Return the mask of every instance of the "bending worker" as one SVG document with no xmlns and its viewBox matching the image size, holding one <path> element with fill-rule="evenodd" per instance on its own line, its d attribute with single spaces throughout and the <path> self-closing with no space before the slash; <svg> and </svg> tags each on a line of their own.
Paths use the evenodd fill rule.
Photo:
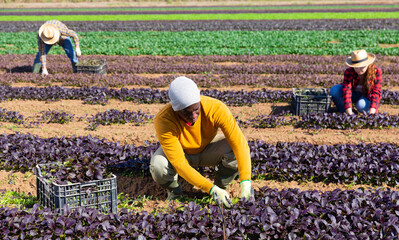
<svg viewBox="0 0 399 240">
<path fill-rule="evenodd" d="M 66 25 L 61 22 L 57 20 L 49 20 L 43 24 L 40 28 L 38 32 L 38 52 L 34 61 L 33 70 L 34 73 L 39 73 L 42 68 L 42 76 L 48 75 L 46 60 L 46 56 L 53 45 L 58 44 L 63 47 L 64 50 L 71 62 L 74 71 L 76 73 L 75 66 L 78 62 L 77 56 L 81 56 L 81 51 L 79 45 L 79 40 L 77 34 L 73 30 L 69 30 Z M 72 44 L 71 37 L 74 41 L 76 46 L 76 54 Z"/>
<path fill-rule="evenodd" d="M 177 180 L 179 175 L 191 184 L 210 194 L 217 203 L 222 203 L 228 208 L 231 203 L 231 199 L 225 189 L 228 185 L 239 173 L 241 190 L 241 197 L 248 199 L 254 194 L 251 185 L 251 161 L 248 143 L 228 107 L 219 100 L 205 96 L 200 96 L 200 92 L 196 84 L 190 79 L 186 77 L 178 77 L 169 85 L 169 94 L 170 102 L 155 116 L 155 128 L 158 139 L 161 145 L 153 155 L 150 164 L 150 171 L 154 180 L 167 190 L 169 201 L 178 198 L 182 191 Z M 213 183 L 199 173 L 194 167 L 203 167 L 206 166 L 216 166 L 215 179 Z M 217 134 L 219 127 L 224 134 Z"/>
</svg>

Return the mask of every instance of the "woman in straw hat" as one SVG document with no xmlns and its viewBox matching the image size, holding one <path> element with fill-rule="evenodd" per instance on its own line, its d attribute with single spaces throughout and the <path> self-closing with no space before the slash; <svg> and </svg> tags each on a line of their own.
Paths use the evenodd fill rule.
<svg viewBox="0 0 399 240">
<path fill-rule="evenodd" d="M 38 48 L 39 50 L 34 61 L 33 72 L 38 73 L 40 72 L 40 69 L 42 69 L 42 75 L 48 75 L 46 60 L 46 56 L 53 45 L 58 44 L 63 47 L 64 50 L 71 62 L 75 73 L 75 66 L 78 62 L 77 56 L 81 55 L 79 44 L 79 40 L 77 34 L 73 30 L 69 30 L 66 25 L 61 22 L 57 20 L 51 20 L 44 23 L 40 28 L 38 32 Z M 74 41 L 76 46 L 76 53 L 75 53 L 71 40 L 72 37 Z"/>
<path fill-rule="evenodd" d="M 358 50 L 352 52 L 350 57 L 347 58 L 345 62 L 348 67 L 344 73 L 344 80 L 342 84 L 336 85 L 331 88 L 330 93 L 335 104 L 340 112 L 345 112 L 350 115 L 353 113 L 352 108 L 352 102 L 355 103 L 356 109 L 360 112 L 374 114 L 378 111 L 379 104 L 381 99 L 382 91 L 382 70 L 373 64 L 376 58 L 374 54 L 368 53 L 364 49 Z"/>
</svg>

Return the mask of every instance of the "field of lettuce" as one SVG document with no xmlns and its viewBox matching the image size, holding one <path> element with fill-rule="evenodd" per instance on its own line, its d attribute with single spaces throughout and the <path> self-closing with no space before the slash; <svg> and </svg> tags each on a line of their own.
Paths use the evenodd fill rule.
<svg viewBox="0 0 399 240">
<path fill-rule="evenodd" d="M 399 59 L 399 4 L 299 5 L 102 8 L 64 8 L 40 9 L 8 8 L 0 9 L 0 226 L 3 239 L 399 239 Z M 209 197 L 182 180 L 185 197 L 181 202 L 166 202 L 166 192 L 154 183 L 149 172 L 149 161 L 158 144 L 153 126 L 154 115 L 168 102 L 167 86 L 175 78 L 183 75 L 193 79 L 201 89 L 201 94 L 219 99 L 228 105 L 248 140 L 252 158 L 252 179 L 256 198 L 246 202 L 239 199 L 239 186 L 237 180 L 227 189 L 234 199 L 233 208 L 226 209 L 215 204 Z M 378 115 L 328 113 L 294 117 L 291 107 L 292 88 L 329 88 L 343 81 L 344 61 L 351 51 L 362 48 L 377 55 L 376 65 L 383 70 L 383 95 Z M 118 177 L 118 213 L 105 214 L 90 208 L 63 209 L 63 215 L 39 205 L 36 196 L 35 165 L 55 162 L 68 163 L 47 175 L 59 184 L 106 179 L 113 173 Z M 73 74 L 71 66 L 61 47 L 53 47 L 47 59 L 49 75 L 45 77 L 31 73 L 33 60 L 37 51 L 37 31 L 44 21 L 57 18 L 80 36 L 82 59 L 106 59 L 107 75 Z M 198 169 L 212 180 L 212 168 Z"/>
</svg>

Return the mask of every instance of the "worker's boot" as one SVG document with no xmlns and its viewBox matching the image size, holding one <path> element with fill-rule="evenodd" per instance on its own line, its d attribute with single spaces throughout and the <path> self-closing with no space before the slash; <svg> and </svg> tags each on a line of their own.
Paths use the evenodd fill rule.
<svg viewBox="0 0 399 240">
<path fill-rule="evenodd" d="M 215 174 L 214 184 L 223 189 L 226 189 L 229 184 L 237 177 L 238 173 L 238 169 L 234 169 L 225 167 L 221 162 L 217 167 Z"/>
<path fill-rule="evenodd" d="M 76 64 L 78 63 L 72 63 L 73 73 L 77 73 L 77 69 Z"/>
<path fill-rule="evenodd" d="M 40 72 L 42 65 L 41 63 L 37 63 L 33 65 L 33 73 L 40 73 Z"/>
<path fill-rule="evenodd" d="M 175 200 L 181 197 L 182 193 L 182 191 L 181 187 L 178 183 L 177 181 L 172 181 L 174 182 L 169 182 L 165 184 L 161 185 L 161 186 L 167 190 L 167 195 L 168 193 L 167 200 Z"/>
</svg>

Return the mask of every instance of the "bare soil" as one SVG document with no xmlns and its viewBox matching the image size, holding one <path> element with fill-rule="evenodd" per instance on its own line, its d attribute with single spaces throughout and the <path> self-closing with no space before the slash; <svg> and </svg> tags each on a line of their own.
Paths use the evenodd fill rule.
<svg viewBox="0 0 399 240">
<path fill-rule="evenodd" d="M 166 191 L 156 184 L 150 176 L 143 177 L 141 176 L 126 176 L 116 173 L 117 179 L 117 188 L 118 194 L 123 193 L 133 199 L 143 199 L 137 211 L 144 211 L 151 212 L 155 210 L 162 210 L 169 206 L 169 202 L 165 200 L 167 196 Z M 280 190 L 294 188 L 300 189 L 302 191 L 311 191 L 315 190 L 320 192 L 331 191 L 336 189 L 347 190 L 353 190 L 359 188 L 369 189 L 384 188 L 389 188 L 395 191 L 399 191 L 399 187 L 360 185 L 330 184 L 310 182 L 300 182 L 294 181 L 286 182 L 282 182 L 271 180 L 252 180 L 252 186 L 256 192 L 261 188 L 266 186 L 270 188 Z M 0 170 L 0 190 L 13 191 L 23 193 L 28 196 L 36 196 L 36 175 L 30 172 L 23 173 L 19 172 L 11 172 Z M 182 187 L 184 196 L 188 198 L 195 198 L 200 199 L 208 195 L 188 183 L 180 177 L 179 181 Z M 239 181 L 235 179 L 229 186 L 227 190 L 232 198 L 240 198 L 240 188 Z M 131 205 L 137 204 L 132 201 Z"/>
<path fill-rule="evenodd" d="M 56 110 L 74 114 L 76 119 L 72 122 L 65 124 L 44 124 L 40 127 L 30 128 L 25 128 L 15 124 L 4 122 L 0 123 L 0 133 L 11 134 L 16 132 L 33 134 L 45 138 L 50 137 L 73 136 L 85 136 L 90 135 L 100 138 L 105 138 L 109 141 L 118 142 L 125 144 L 143 145 L 145 141 L 157 141 L 152 121 L 142 126 L 133 126 L 133 124 L 122 124 L 107 126 L 99 126 L 94 132 L 85 129 L 88 124 L 87 118 L 97 113 L 112 109 L 136 111 L 140 110 L 146 113 L 155 115 L 165 104 L 137 104 L 129 102 L 121 102 L 117 100 L 111 100 L 106 106 L 84 104 L 78 100 L 64 100 L 56 102 L 47 103 L 39 101 L 29 101 L 17 100 L 1 102 L 1 107 L 11 111 L 16 111 L 25 116 L 33 119 L 39 115 L 41 111 Z M 263 140 L 270 143 L 285 142 L 306 142 L 314 144 L 335 144 L 350 143 L 355 144 L 360 142 L 371 143 L 385 142 L 392 143 L 399 143 L 399 129 L 389 129 L 375 130 L 363 129 L 358 131 L 325 129 L 318 131 L 298 129 L 292 126 L 286 126 L 277 128 L 265 129 L 246 128 L 242 130 L 248 139 L 254 139 Z M 155 208 L 161 208 L 167 206 L 165 190 L 159 187 L 150 177 L 132 176 L 125 176 L 121 174 L 117 174 L 118 193 L 124 193 L 133 198 L 145 196 L 150 197 L 150 200 L 145 200 L 142 210 L 151 211 Z M 25 173 L 0 171 L 0 181 L 1 189 L 10 190 L 36 195 L 36 176 L 30 172 Z M 338 188 L 343 189 L 354 189 L 360 187 L 368 188 L 377 186 L 329 184 L 309 182 L 303 183 L 254 180 L 253 185 L 256 190 L 264 186 L 280 189 L 289 188 L 297 188 L 305 190 L 331 191 Z M 230 107 L 233 114 L 243 120 L 247 120 L 261 114 L 269 114 L 290 109 L 290 103 L 265 103 L 242 107 Z M 184 193 L 188 197 L 202 197 L 207 195 L 181 179 Z M 380 105 L 380 112 L 386 112 L 390 114 L 399 114 L 399 107 L 390 105 Z M 239 183 L 235 181 L 231 185 L 228 190 L 233 197 L 239 197 L 240 189 Z M 237 86 L 222 88 L 234 90 L 243 89 L 248 91 L 255 90 L 249 87 Z M 32 86 L 32 84 L 20 84 L 14 86 Z M 77 121 L 80 116 L 87 120 Z"/>
</svg>

